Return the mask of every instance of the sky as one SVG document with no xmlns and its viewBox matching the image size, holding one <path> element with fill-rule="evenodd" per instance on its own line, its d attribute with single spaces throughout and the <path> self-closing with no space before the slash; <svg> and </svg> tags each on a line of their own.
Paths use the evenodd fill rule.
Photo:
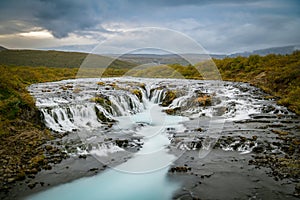
<svg viewBox="0 0 300 200">
<path fill-rule="evenodd" d="M 123 34 L 137 28 L 151 27 L 166 28 L 183 34 L 200 44 L 209 53 L 229 53 L 240 52 L 272 47 L 300 44 L 300 0 L 294 0 L 167 0 L 64 0 L 0 0 L 0 45 L 9 48 L 46 48 L 70 45 L 80 45 L 99 44 L 107 40 L 112 40 L 116 37 L 120 40 L 127 40 L 127 37 L 135 37 L 135 43 L 142 43 L 143 39 L 137 35 Z M 116 48 L 130 49 L 129 42 L 119 45 L 114 42 L 115 47 L 107 48 L 107 53 L 115 53 Z M 170 39 L 169 34 L 160 34 L 159 41 L 165 41 Z M 178 41 L 174 40 L 170 43 L 175 46 Z"/>
</svg>

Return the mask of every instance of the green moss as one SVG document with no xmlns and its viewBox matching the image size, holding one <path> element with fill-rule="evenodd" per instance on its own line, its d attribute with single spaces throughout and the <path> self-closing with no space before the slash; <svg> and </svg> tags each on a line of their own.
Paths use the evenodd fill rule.
<svg viewBox="0 0 300 200">
<path fill-rule="evenodd" d="M 113 122 L 115 121 L 105 116 L 103 112 L 101 112 L 95 105 L 95 109 L 96 115 L 99 121 L 100 120 L 102 122 Z"/>
<path fill-rule="evenodd" d="M 163 106 L 169 106 L 177 96 L 176 95 L 176 91 L 172 90 L 174 91 L 168 90 L 170 91 L 167 91 L 165 96 L 161 104 Z"/>
<path fill-rule="evenodd" d="M 130 91 L 132 92 L 131 93 L 137 96 L 140 101 L 141 103 L 142 101 L 142 96 L 143 98 L 142 93 L 139 89 L 134 89 Z"/>
<path fill-rule="evenodd" d="M 170 115 L 177 115 L 180 110 L 180 108 L 178 107 L 174 108 L 172 108 L 164 110 L 164 112 Z"/>
<path fill-rule="evenodd" d="M 104 86 L 106 84 L 103 82 L 97 82 L 97 85 Z"/>
<path fill-rule="evenodd" d="M 207 95 L 202 95 L 204 96 L 200 96 L 195 99 L 195 102 L 198 103 L 199 106 L 211 106 L 212 104 L 212 100 L 211 96 Z"/>
<path fill-rule="evenodd" d="M 109 99 L 102 97 L 94 97 L 90 99 L 91 101 L 97 103 L 101 105 L 107 105 L 111 106 L 111 101 Z"/>
</svg>

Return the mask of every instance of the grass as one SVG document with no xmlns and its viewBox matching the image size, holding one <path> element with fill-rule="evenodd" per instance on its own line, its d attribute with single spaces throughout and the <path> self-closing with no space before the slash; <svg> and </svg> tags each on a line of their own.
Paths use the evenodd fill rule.
<svg viewBox="0 0 300 200">
<path fill-rule="evenodd" d="M 109 57 L 92 54 L 73 52 L 52 51 L 30 50 L 5 50 L 0 52 L 0 64 L 8 66 L 25 66 L 38 67 L 43 66 L 57 68 L 79 68 L 82 64 L 87 67 L 96 68 L 104 68 L 108 67 L 106 63 L 111 63 L 109 66 L 110 68 L 117 69 L 131 68 L 137 65 L 128 62 L 110 58 Z"/>
<path fill-rule="evenodd" d="M 278 103 L 287 107 L 291 110 L 300 115 L 300 51 L 296 51 L 290 55 L 277 55 L 271 54 L 266 56 L 262 56 L 254 55 L 247 57 L 227 58 L 220 60 L 214 60 L 220 71 L 222 75 L 223 80 L 238 81 L 244 82 L 248 82 L 262 89 L 273 96 L 278 99 Z"/>
</svg>

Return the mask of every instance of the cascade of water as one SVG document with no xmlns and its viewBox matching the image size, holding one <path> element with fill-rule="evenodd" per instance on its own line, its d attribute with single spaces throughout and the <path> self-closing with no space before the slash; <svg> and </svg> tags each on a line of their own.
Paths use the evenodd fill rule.
<svg viewBox="0 0 300 200">
<path fill-rule="evenodd" d="M 57 132 L 62 132 L 71 131 L 77 129 L 91 129 L 103 126 L 101 122 L 107 118 L 110 121 L 116 117 L 129 115 L 140 112 L 145 109 L 144 101 L 140 101 L 138 97 L 129 90 L 98 87 L 94 85 L 98 81 L 94 79 L 89 79 L 89 81 L 80 79 L 67 82 L 66 81 L 47 83 L 33 85 L 28 89 L 36 99 L 36 104 L 40 109 L 47 127 Z M 143 100 L 147 99 L 146 91 L 142 88 L 138 86 L 138 90 L 143 94 Z M 79 85 L 77 88 L 76 84 Z"/>
<path fill-rule="evenodd" d="M 37 105 L 43 114 L 46 125 L 53 130 L 61 132 L 77 129 L 90 129 L 104 125 L 102 118 L 114 119 L 120 130 L 129 130 L 142 137 L 144 143 L 139 151 L 132 156 L 128 161 L 116 167 L 117 170 L 109 170 L 94 177 L 83 179 L 56 187 L 28 199 L 96 199 L 100 198 L 107 199 L 170 199 L 173 191 L 177 189 L 179 185 L 170 182 L 165 178 L 168 168 L 162 168 L 174 161 L 174 156 L 168 153 L 167 147 L 171 145 L 166 129 L 168 128 L 176 134 L 185 134 L 185 127 L 180 123 L 189 118 L 206 119 L 208 130 L 202 132 L 208 136 L 202 143 L 202 148 L 199 152 L 199 158 L 203 158 L 209 151 L 218 138 L 218 134 L 222 131 L 224 118 L 229 117 L 233 120 L 239 120 L 247 118 L 252 114 L 261 112 L 264 106 L 264 101 L 254 92 L 250 86 L 239 83 L 225 83 L 220 87 L 219 82 L 206 81 L 166 80 L 152 79 L 113 78 L 115 79 L 102 79 L 98 85 L 98 79 L 83 79 L 33 85 L 28 89 L 37 101 Z M 113 152 L 124 151 L 124 149 L 112 143 L 101 142 L 93 146 L 88 150 L 77 148 L 82 153 L 90 153 L 99 158 L 107 156 Z M 184 150 L 198 149 L 199 144 L 195 139 L 184 143 L 178 142 L 176 148 Z M 168 90 L 178 91 L 176 97 L 169 106 L 163 107 L 159 106 L 164 100 Z M 179 115 L 167 115 L 164 111 L 174 109 L 180 107 Z M 211 97 L 211 102 L 200 106 L 198 99 Z M 249 145 L 245 144 L 239 151 L 247 151 L 251 150 Z M 120 171 L 137 173 L 150 172 L 141 176 L 130 173 L 121 173 Z M 79 87 L 70 87 L 76 83 Z M 286 112 L 283 108 L 279 108 L 284 112 Z"/>
</svg>

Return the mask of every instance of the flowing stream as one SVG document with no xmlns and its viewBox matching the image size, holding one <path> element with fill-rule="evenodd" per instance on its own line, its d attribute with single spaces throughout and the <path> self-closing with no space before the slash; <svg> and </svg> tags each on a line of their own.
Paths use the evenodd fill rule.
<svg viewBox="0 0 300 200">
<path fill-rule="evenodd" d="M 71 183 L 56 187 L 45 192 L 40 193 L 27 199 L 62 199 L 66 200 L 85 199 L 122 199 L 126 200 L 137 199 L 171 199 L 173 193 L 179 186 L 179 184 L 168 181 L 166 177 L 168 166 L 175 157 L 167 152 L 166 148 L 170 142 L 165 132 L 165 126 L 171 127 L 180 130 L 185 128 L 179 124 L 184 118 L 175 116 L 167 116 L 157 104 L 148 102 L 144 111 L 133 116 L 115 118 L 120 120 L 119 128 L 128 128 L 138 122 L 148 124 L 148 126 L 142 128 L 136 133 L 146 137 L 145 142 L 142 149 L 126 162 L 116 167 L 116 169 L 110 169 L 94 177 L 80 179 Z M 149 114 L 150 110 L 153 114 Z"/>
<path fill-rule="evenodd" d="M 170 164 L 176 159 L 175 155 L 170 153 L 171 134 L 184 133 L 186 129 L 185 122 L 198 118 L 209 119 L 208 123 L 221 116 L 230 120 L 240 120 L 249 118 L 251 114 L 260 113 L 264 108 L 264 99 L 255 98 L 256 94 L 250 91 L 255 89 L 248 86 L 230 84 L 213 81 L 168 80 L 158 79 L 112 78 L 106 79 L 86 79 L 70 80 L 32 85 L 28 89 L 36 99 L 36 104 L 42 113 L 46 125 L 55 132 L 60 133 L 78 134 L 83 144 L 77 148 L 77 152 L 66 152 L 75 156 L 84 153 L 94 155 L 100 162 L 104 161 L 103 157 L 108 157 L 119 152 L 125 151 L 130 147 L 124 148 L 117 145 L 114 139 L 107 141 L 107 137 L 113 136 L 118 138 L 126 135 L 141 138 L 142 145 L 135 153 L 131 153 L 130 159 L 99 174 L 92 177 L 84 178 L 65 184 L 60 185 L 28 197 L 27 199 L 37 200 L 58 199 L 115 199 L 171 199 L 173 194 L 181 185 L 177 182 L 170 181 L 167 176 Z M 212 130 L 207 131 L 207 134 L 217 134 L 218 128 L 222 129 L 222 120 L 218 127 L 211 126 Z M 166 114 L 166 110 L 174 112 L 180 107 L 180 114 L 170 115 Z M 139 141 L 129 140 L 131 147 L 135 148 Z M 168 101 L 171 95 L 177 96 Z"/>
</svg>

